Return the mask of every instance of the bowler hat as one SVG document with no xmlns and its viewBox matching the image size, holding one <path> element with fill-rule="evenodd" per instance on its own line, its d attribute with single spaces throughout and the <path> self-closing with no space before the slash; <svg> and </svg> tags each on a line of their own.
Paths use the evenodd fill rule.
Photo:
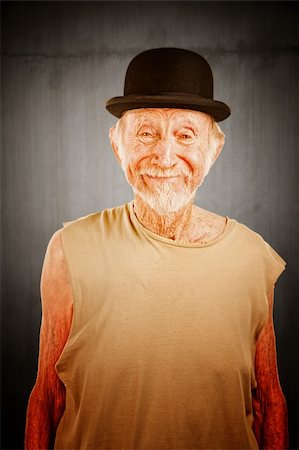
<svg viewBox="0 0 299 450">
<path fill-rule="evenodd" d="M 200 55 L 192 51 L 176 48 L 157 48 L 144 51 L 133 58 L 129 64 L 126 73 L 124 87 L 124 96 L 114 97 L 106 102 L 106 109 L 116 117 L 120 118 L 123 112 L 131 109 L 142 108 L 180 108 L 201 111 L 213 116 L 217 122 L 224 120 L 230 115 L 230 109 L 224 102 L 213 100 L 213 77 L 211 69 L 207 61 Z"/>
</svg>

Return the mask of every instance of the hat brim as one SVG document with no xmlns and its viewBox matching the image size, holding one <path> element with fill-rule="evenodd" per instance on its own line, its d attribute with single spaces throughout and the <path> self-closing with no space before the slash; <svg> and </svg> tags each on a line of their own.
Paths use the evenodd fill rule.
<svg viewBox="0 0 299 450">
<path fill-rule="evenodd" d="M 144 108 L 177 108 L 194 110 L 203 112 L 212 115 L 218 123 L 219 122 L 227 118 L 231 114 L 231 110 L 225 103 L 218 101 L 202 97 L 196 95 L 171 93 L 164 93 L 166 94 L 150 95 L 130 95 L 119 97 L 114 97 L 106 102 L 106 109 L 113 115 L 119 119 L 123 113 L 128 110 Z"/>
</svg>

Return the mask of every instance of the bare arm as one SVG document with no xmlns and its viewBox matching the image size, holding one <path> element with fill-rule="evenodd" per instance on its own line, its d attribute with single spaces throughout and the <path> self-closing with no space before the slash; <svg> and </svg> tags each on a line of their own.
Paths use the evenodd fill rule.
<svg viewBox="0 0 299 450">
<path fill-rule="evenodd" d="M 254 393 L 253 399 L 254 417 L 253 430 L 256 436 L 260 448 L 267 450 L 280 450 L 288 448 L 288 435 L 287 408 L 285 399 L 280 386 L 277 364 L 275 336 L 273 321 L 273 312 L 274 286 L 268 295 L 269 313 L 269 317 L 267 323 L 259 336 L 256 348 L 255 363 L 255 370 L 257 382 L 257 388 Z"/>
<path fill-rule="evenodd" d="M 53 447 L 57 427 L 65 407 L 65 387 L 55 372 L 55 365 L 65 345 L 70 330 L 72 318 L 72 293 L 68 270 L 64 256 L 61 240 L 61 230 L 58 230 L 52 237 L 49 243 L 42 270 L 41 281 L 42 319 L 40 333 L 40 341 L 38 367 L 36 382 L 29 399 L 27 411 L 25 438 L 25 450 L 33 450 L 48 449 Z"/>
</svg>

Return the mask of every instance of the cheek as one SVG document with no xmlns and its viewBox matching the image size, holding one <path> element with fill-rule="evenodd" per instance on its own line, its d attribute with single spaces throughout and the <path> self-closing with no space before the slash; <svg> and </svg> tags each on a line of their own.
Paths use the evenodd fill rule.
<svg viewBox="0 0 299 450">
<path fill-rule="evenodd" d="M 205 160 L 203 152 L 201 152 L 197 147 L 195 150 L 191 149 L 191 151 L 187 152 L 183 155 L 182 156 L 185 162 L 189 167 L 190 170 L 194 177 L 200 176 L 201 173 L 204 172 L 205 166 Z"/>
<path fill-rule="evenodd" d="M 139 142 L 134 142 L 134 144 L 130 147 L 130 151 L 126 152 L 126 167 L 132 171 L 135 171 L 140 169 L 145 166 L 146 166 L 150 165 L 149 160 L 151 153 L 151 149 Z"/>
<path fill-rule="evenodd" d="M 191 175 L 190 179 L 187 182 L 191 188 L 195 188 L 196 186 L 200 186 L 203 181 L 205 177 L 206 163 L 206 159 L 205 154 L 197 149 L 197 151 L 185 156 L 185 163 L 188 165 Z"/>
<path fill-rule="evenodd" d="M 134 148 L 130 152 L 125 154 L 122 163 L 122 167 L 130 184 L 136 184 L 136 181 L 140 180 L 140 177 L 136 175 L 136 170 L 137 172 L 140 168 L 140 163 L 143 158 L 138 149 Z"/>
</svg>

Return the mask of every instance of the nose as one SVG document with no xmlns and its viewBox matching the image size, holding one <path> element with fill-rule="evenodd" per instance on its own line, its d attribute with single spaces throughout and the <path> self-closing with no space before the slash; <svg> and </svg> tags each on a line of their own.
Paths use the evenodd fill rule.
<svg viewBox="0 0 299 450">
<path fill-rule="evenodd" d="M 160 139 L 155 148 L 154 153 L 151 159 L 151 163 L 158 166 L 163 169 L 170 168 L 174 166 L 178 161 L 175 148 L 175 143 L 170 139 L 172 138 L 166 138 Z"/>
</svg>

